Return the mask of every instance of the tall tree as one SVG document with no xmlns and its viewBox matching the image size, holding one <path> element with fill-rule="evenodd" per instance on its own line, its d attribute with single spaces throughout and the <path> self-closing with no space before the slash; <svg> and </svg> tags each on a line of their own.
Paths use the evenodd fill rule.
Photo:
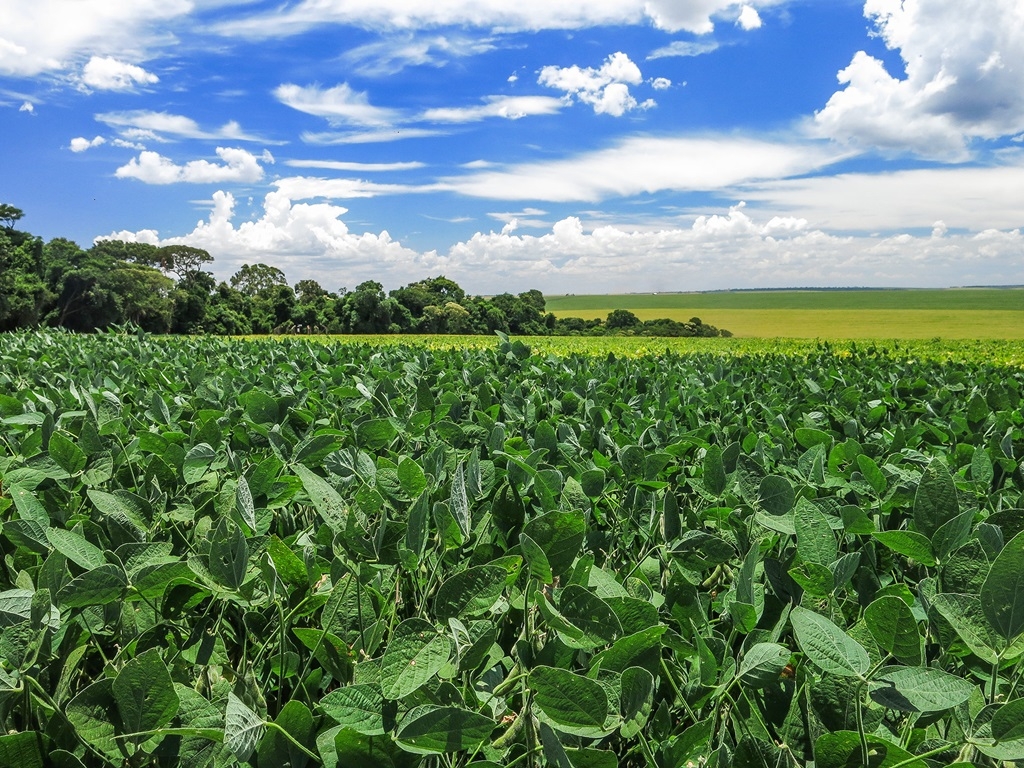
<svg viewBox="0 0 1024 768">
<path fill-rule="evenodd" d="M 254 296 L 277 285 L 288 285 L 284 272 L 276 267 L 261 263 L 250 265 L 245 263 L 230 279 L 231 287 L 249 296 Z"/>
</svg>

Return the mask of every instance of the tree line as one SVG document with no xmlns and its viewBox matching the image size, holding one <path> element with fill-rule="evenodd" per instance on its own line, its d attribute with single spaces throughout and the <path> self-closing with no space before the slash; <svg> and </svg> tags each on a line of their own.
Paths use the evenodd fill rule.
<svg viewBox="0 0 1024 768">
<path fill-rule="evenodd" d="M 0 204 L 0 331 L 49 326 L 89 333 L 128 323 L 153 333 L 236 335 L 274 333 L 387 334 L 410 333 L 455 334 L 582 335 L 703 336 L 732 335 L 693 318 L 685 323 L 664 319 L 643 322 L 628 310 L 615 310 L 605 319 L 558 318 L 546 311 L 544 295 L 537 289 L 488 297 L 469 296 L 457 283 L 442 276 L 421 280 L 386 293 L 382 284 L 371 280 L 332 293 L 310 278 L 290 285 L 281 269 L 264 263 L 245 264 L 226 281 L 218 282 L 206 268 L 215 258 L 205 250 L 183 245 L 158 245 L 102 239 L 86 250 L 67 238 L 44 239 L 15 228 L 24 212 L 10 204 Z"/>
</svg>

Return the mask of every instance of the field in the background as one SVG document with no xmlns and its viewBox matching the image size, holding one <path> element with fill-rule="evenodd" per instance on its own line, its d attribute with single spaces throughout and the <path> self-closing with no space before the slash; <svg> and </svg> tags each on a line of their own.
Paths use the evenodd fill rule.
<svg viewBox="0 0 1024 768">
<path fill-rule="evenodd" d="M 771 337 L 854 339 L 928 339 L 938 337 L 952 339 L 1024 339 L 1024 289 L 952 289 L 938 290 L 795 291 L 546 296 L 548 310 L 559 316 L 604 317 L 613 309 L 628 309 L 644 320 L 665 317 L 683 322 L 696 315 L 705 323 L 724 328 L 741 337 Z"/>
</svg>

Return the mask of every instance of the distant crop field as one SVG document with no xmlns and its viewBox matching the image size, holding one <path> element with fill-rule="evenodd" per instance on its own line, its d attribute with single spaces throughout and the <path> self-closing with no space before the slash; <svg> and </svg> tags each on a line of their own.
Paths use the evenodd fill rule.
<svg viewBox="0 0 1024 768">
<path fill-rule="evenodd" d="M 613 309 L 628 309 L 644 320 L 665 317 L 683 322 L 695 316 L 704 322 L 731 331 L 735 336 L 768 338 L 901 339 L 1024 339 L 1024 289 L 951 289 L 947 290 L 805 291 L 553 296 L 546 297 L 548 310 L 559 316 L 604 317 Z"/>
</svg>

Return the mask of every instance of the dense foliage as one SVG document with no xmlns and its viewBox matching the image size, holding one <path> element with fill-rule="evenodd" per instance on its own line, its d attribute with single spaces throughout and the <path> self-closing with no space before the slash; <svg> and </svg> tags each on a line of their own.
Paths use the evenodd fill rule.
<svg viewBox="0 0 1024 768">
<path fill-rule="evenodd" d="M 933 766 L 1024 759 L 1024 700 L 1019 689 L 1024 641 L 1024 480 L 1017 462 L 1024 445 L 1021 370 L 964 362 L 929 363 L 865 351 L 818 349 L 799 355 L 540 356 L 509 340 L 478 350 L 316 344 L 302 339 L 252 342 L 50 333 L 5 335 L 0 346 L 0 727 L 0 765 L 90 766 L 601 766 Z"/>
<path fill-rule="evenodd" d="M 609 315 L 609 321 L 558 318 L 546 311 L 543 293 L 534 289 L 515 295 L 507 293 L 487 298 L 469 296 L 459 285 L 443 276 L 422 280 L 386 293 L 381 283 L 367 280 L 353 289 L 331 293 L 314 280 L 301 280 L 292 288 L 281 269 L 265 264 L 245 264 L 226 282 L 218 282 L 204 267 L 215 260 L 207 251 L 183 245 L 157 245 L 101 239 L 86 251 L 70 240 L 59 237 L 48 242 L 15 228 L 23 213 L 9 204 L 0 204 L 0 331 L 50 326 L 90 332 L 130 323 L 155 333 L 242 335 L 276 333 L 384 334 L 411 333 L 448 334 L 492 334 L 497 331 L 522 335 L 565 335 L 718 336 L 724 333 L 694 317 L 687 324 L 669 320 L 641 321 L 628 312 Z"/>
</svg>

